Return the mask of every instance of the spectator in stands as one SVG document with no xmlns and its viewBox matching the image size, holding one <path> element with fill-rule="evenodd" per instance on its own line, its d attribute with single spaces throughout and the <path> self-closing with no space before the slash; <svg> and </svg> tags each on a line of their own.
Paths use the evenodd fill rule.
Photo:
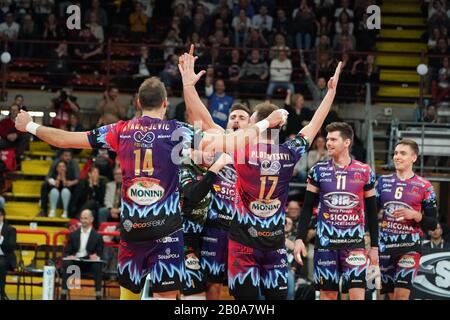
<svg viewBox="0 0 450 320">
<path fill-rule="evenodd" d="M 125 119 L 126 115 L 126 111 L 121 102 L 119 96 L 119 90 L 116 86 L 111 86 L 108 90 L 103 93 L 103 98 L 97 107 L 97 112 L 100 116 L 97 125 L 98 126 L 109 124 L 116 122 L 122 119 Z"/>
<path fill-rule="evenodd" d="M 104 244 L 102 236 L 97 233 L 93 227 L 94 216 L 90 210 L 86 209 L 80 215 L 81 228 L 69 234 L 67 244 L 64 251 L 64 257 L 62 275 L 62 283 L 61 300 L 67 300 L 68 286 L 67 281 L 72 273 L 68 269 L 70 266 L 75 265 L 81 268 L 81 271 L 92 273 L 95 281 L 96 299 L 101 301 L 102 275 L 102 264 L 101 260 L 103 255 Z"/>
<path fill-rule="evenodd" d="M 1 174 L 0 179 L 0 193 L 3 188 L 3 181 L 2 183 L 3 176 L 2 178 L 3 173 L 3 169 L 1 167 L 3 164 L 4 163 L 0 160 L 0 176 Z M 1 196 L 0 197 L 0 209 L 4 208 L 5 206 L 5 201 L 6 203 L 5 199 Z"/>
<path fill-rule="evenodd" d="M 56 17 L 54 13 L 49 13 L 51 14 L 48 14 L 47 18 L 44 24 L 44 31 L 42 35 L 43 40 L 55 41 L 56 40 L 61 40 L 65 35 L 63 28 L 58 24 Z"/>
<path fill-rule="evenodd" d="M 107 27 L 108 25 L 108 16 L 105 10 L 101 7 L 100 0 L 92 0 L 91 2 L 91 6 L 86 12 L 84 16 L 85 20 L 85 23 L 88 23 L 91 16 L 91 13 L 95 13 L 98 19 L 98 23 L 103 27 Z"/>
<path fill-rule="evenodd" d="M 81 132 L 85 131 L 85 130 L 79 120 L 79 115 L 76 113 L 72 113 L 69 118 L 69 122 L 66 127 L 66 130 L 73 132 Z"/>
<path fill-rule="evenodd" d="M 350 6 L 350 1 L 348 0 L 341 0 L 341 7 L 336 8 L 334 15 L 335 18 L 337 18 L 344 12 L 348 15 L 350 19 L 353 19 L 354 17 L 354 11 L 348 7 Z"/>
<path fill-rule="evenodd" d="M 325 78 L 321 77 L 318 78 L 316 83 L 314 83 L 308 68 L 306 64 L 302 62 L 301 66 L 305 74 L 305 78 L 307 86 L 311 94 L 313 99 L 312 101 L 311 108 L 312 110 L 316 110 L 319 105 L 325 96 L 327 92 L 327 84 Z"/>
<path fill-rule="evenodd" d="M 307 157 L 305 157 L 306 161 L 301 171 L 297 165 L 294 169 L 302 182 L 305 182 L 307 174 L 313 166 L 319 162 L 323 161 L 328 159 L 328 154 L 326 148 L 326 139 L 322 136 L 318 136 L 314 141 L 311 148 L 308 152 Z"/>
<path fill-rule="evenodd" d="M 74 184 L 73 183 L 74 181 L 69 180 L 67 173 L 67 166 L 64 160 L 60 160 L 56 166 L 56 171 L 54 175 L 47 181 L 50 186 L 49 201 L 50 199 L 50 211 L 48 216 L 52 218 L 56 216 L 56 209 L 59 201 L 62 200 L 63 207 L 63 211 L 62 218 L 67 218 L 68 216 L 69 203 L 70 201 Z"/>
<path fill-rule="evenodd" d="M 375 46 L 377 34 L 378 31 L 376 29 L 372 30 L 369 30 L 367 25 L 368 13 L 364 12 L 361 19 L 358 23 L 355 30 L 356 49 L 362 51 L 373 51 Z"/>
<path fill-rule="evenodd" d="M 209 36 L 210 32 L 210 26 L 206 20 L 205 15 L 201 13 L 196 13 L 193 19 L 192 24 L 189 28 L 189 30 L 188 34 L 193 34 L 191 33 L 195 32 L 202 35 L 202 36 L 206 38 Z"/>
<path fill-rule="evenodd" d="M 356 43 L 356 42 L 355 38 L 350 31 L 350 25 L 347 23 L 342 23 L 341 25 L 341 29 L 339 34 L 336 34 L 333 40 L 333 47 L 338 47 L 339 45 L 339 41 L 341 40 L 343 36 L 347 36 L 351 44 L 351 48 L 354 48 Z M 343 51 L 350 50 L 348 49 L 347 49 Z"/>
<path fill-rule="evenodd" d="M 323 17 L 332 17 L 334 13 L 334 0 L 314 0 L 315 10 L 317 15 Z"/>
<path fill-rule="evenodd" d="M 445 8 L 441 7 L 430 17 L 429 16 L 428 23 L 430 29 L 437 27 L 443 27 L 448 28 L 450 25 L 450 20 L 445 11 Z"/>
<path fill-rule="evenodd" d="M 51 87 L 61 86 L 62 85 L 64 86 L 67 82 L 68 76 L 69 71 L 70 73 L 70 68 L 68 58 L 68 44 L 64 41 L 57 46 L 55 50 L 52 51 L 50 56 L 51 60 L 48 65 L 47 72 L 48 77 L 49 81 Z"/>
<path fill-rule="evenodd" d="M 299 7 L 294 10 L 292 15 L 293 21 L 293 33 L 295 37 L 296 41 L 297 49 L 302 50 L 309 50 L 313 43 L 314 36 L 315 30 L 315 15 L 312 9 L 308 4 L 306 0 L 301 0 Z"/>
<path fill-rule="evenodd" d="M 15 148 L 16 158 L 16 162 L 19 163 L 24 157 L 24 152 L 29 148 L 30 135 L 26 133 L 20 132 L 16 130 L 14 122 L 20 110 L 19 105 L 14 104 L 9 108 L 9 116 L 0 121 L 0 150 L 9 149 Z"/>
<path fill-rule="evenodd" d="M 362 96 L 365 92 L 365 84 L 370 82 L 371 87 L 371 91 L 375 93 L 377 89 L 377 86 L 379 82 L 379 71 L 378 66 L 375 65 L 375 57 L 372 55 L 367 55 L 365 61 L 360 58 L 354 62 L 351 70 L 351 74 L 354 78 L 355 83 L 359 85 L 356 90 L 356 95 Z"/>
<path fill-rule="evenodd" d="M 321 16 L 319 20 L 317 21 L 316 22 L 316 36 L 315 45 L 319 45 L 318 44 L 322 35 L 330 36 L 332 31 L 332 23 L 328 20 L 327 16 Z"/>
<path fill-rule="evenodd" d="M 52 121 L 52 126 L 56 128 L 64 128 L 68 126 L 69 120 L 71 114 L 76 113 L 81 109 L 77 103 L 77 97 L 73 96 L 71 90 L 67 88 L 64 88 L 58 91 L 58 96 L 50 101 L 49 109 L 54 110 L 56 113 L 55 119 L 54 117 Z"/>
<path fill-rule="evenodd" d="M 284 10 L 282 9 L 278 9 L 277 12 L 277 16 L 273 23 L 273 32 L 282 34 L 286 37 L 288 37 L 290 33 L 291 24 Z M 289 43 L 291 42 L 286 41 Z"/>
<path fill-rule="evenodd" d="M 74 218 L 81 212 L 85 209 L 89 209 L 93 213 L 94 217 L 96 217 L 100 208 L 104 207 L 104 203 L 106 184 L 106 179 L 100 176 L 100 172 L 98 167 L 94 164 L 89 169 L 87 178 L 80 180 L 75 189 L 75 191 L 72 197 L 71 210 L 72 218 Z"/>
<path fill-rule="evenodd" d="M 18 108 L 20 109 L 27 109 L 25 105 L 24 104 L 24 96 L 20 94 L 17 94 L 14 98 L 14 104 L 20 107 Z"/>
<path fill-rule="evenodd" d="M 284 50 L 289 58 L 290 54 L 291 55 L 290 49 L 286 44 L 286 40 L 284 35 L 280 33 L 277 33 L 274 38 L 274 42 L 269 53 L 269 59 L 271 60 L 275 58 L 280 50 Z"/>
<path fill-rule="evenodd" d="M 45 182 L 41 186 L 41 196 L 40 200 L 41 210 L 38 215 L 41 216 L 46 216 L 48 208 L 48 196 L 51 189 L 55 185 L 48 183 L 51 179 L 55 180 L 58 175 L 57 170 L 57 165 L 63 160 L 66 164 L 67 169 L 66 172 L 66 187 L 70 188 L 74 187 L 78 182 L 80 176 L 80 172 L 78 162 L 72 158 L 72 153 L 70 149 L 63 149 L 61 155 L 61 156 L 54 160 L 52 164 L 46 177 Z"/>
<path fill-rule="evenodd" d="M 107 180 L 112 180 L 113 176 L 114 158 L 114 152 L 109 151 L 105 149 L 99 149 L 95 150 L 92 158 L 87 161 L 80 174 L 80 178 L 83 179 L 87 178 L 89 172 L 92 166 L 96 166 L 99 169 L 100 175 L 107 178 Z"/>
<path fill-rule="evenodd" d="M 56 17 L 54 13 L 50 13 L 46 18 L 46 20 L 44 23 L 44 30 L 42 34 L 42 40 L 49 41 L 57 41 L 61 40 L 65 38 L 66 34 L 63 28 L 57 23 Z M 44 43 L 41 48 L 42 50 L 42 57 L 46 58 L 51 56 L 52 51 L 58 46 L 52 43 Z"/>
<path fill-rule="evenodd" d="M 138 87 L 145 77 L 146 78 L 150 77 L 151 73 L 150 71 L 151 67 L 151 63 L 150 59 L 149 50 L 147 46 L 144 45 L 140 47 L 140 53 L 131 63 L 132 72 L 132 77 L 134 81 L 134 86 Z"/>
<path fill-rule="evenodd" d="M 92 34 L 99 42 L 103 43 L 104 41 L 104 31 L 103 27 L 98 21 L 98 17 L 96 13 L 95 12 L 91 12 L 89 17 L 89 21 L 86 25 L 90 28 Z"/>
<path fill-rule="evenodd" d="M 444 240 L 443 235 L 443 231 L 441 223 L 438 223 L 436 229 L 432 231 L 428 231 L 428 235 L 430 236 L 430 241 L 424 242 L 423 247 L 424 248 L 428 248 L 432 250 L 437 249 L 450 249 L 450 243 Z"/>
<path fill-rule="evenodd" d="M 441 39 L 440 29 L 439 27 L 436 27 L 432 28 L 431 34 L 428 36 L 427 45 L 429 51 L 430 51 L 434 50 L 437 45 L 437 42 L 440 37 Z"/>
<path fill-rule="evenodd" d="M 180 37 L 179 38 L 179 33 L 176 29 L 172 28 L 173 29 L 170 29 L 167 35 L 167 36 L 163 42 L 163 46 L 165 46 L 164 53 L 164 60 L 168 59 L 170 55 L 174 54 L 177 46 L 181 46 L 183 43 Z"/>
<path fill-rule="evenodd" d="M 232 22 L 232 26 L 234 30 L 234 43 L 236 47 L 242 48 L 246 45 L 249 33 L 252 26 L 250 18 L 246 15 L 245 10 L 241 9 L 239 12 L 239 15 L 234 17 Z"/>
<path fill-rule="evenodd" d="M 189 47 L 192 44 L 194 44 L 195 49 L 194 50 L 194 55 L 200 57 L 203 55 L 205 48 L 205 41 L 203 37 L 199 34 L 195 32 L 193 32 L 188 39 L 185 44 L 185 47 Z"/>
<path fill-rule="evenodd" d="M 114 170 L 114 181 L 108 182 L 106 185 L 106 189 L 104 201 L 105 206 L 98 211 L 98 221 L 99 225 L 104 222 L 111 221 L 120 221 L 121 205 L 121 198 L 122 180 L 122 176 L 121 171 L 119 166 L 116 166 Z"/>
<path fill-rule="evenodd" d="M 190 10 L 188 8 L 186 3 L 180 2 L 176 2 L 175 5 L 173 12 L 174 17 L 172 18 L 178 18 L 179 22 L 180 31 L 179 35 L 181 42 L 185 41 L 187 37 L 187 32 L 189 31 L 189 27 L 192 23 L 189 15 L 190 14 Z"/>
<path fill-rule="evenodd" d="M 92 33 L 90 27 L 86 26 L 80 31 L 77 42 L 84 42 L 84 44 L 77 44 L 74 51 L 75 57 L 77 59 L 82 60 L 84 65 L 91 69 L 95 70 L 99 68 L 97 62 L 101 59 L 103 51 L 103 47 L 102 45 Z M 84 63 L 88 62 L 88 64 L 84 64 Z"/>
<path fill-rule="evenodd" d="M 442 122 L 440 117 L 438 117 L 436 105 L 431 104 L 427 106 L 425 114 L 423 118 L 423 122 L 432 123 L 440 123 Z"/>
<path fill-rule="evenodd" d="M 19 33 L 19 40 L 34 40 L 38 39 L 38 32 L 37 27 L 31 15 L 27 13 L 22 19 L 22 27 Z M 34 43 L 21 42 L 19 45 L 19 56 L 25 58 L 34 58 Z"/>
<path fill-rule="evenodd" d="M 5 220 L 6 213 L 4 209 L 0 206 L 0 300 L 10 300 L 7 296 L 5 291 L 6 277 L 8 270 L 14 270 L 17 264 L 15 252 L 17 239 L 16 233 L 16 229 L 8 224 Z"/>
<path fill-rule="evenodd" d="M 253 5 L 252 5 L 250 0 L 239 0 L 237 4 L 236 2 L 233 7 L 233 17 L 240 15 L 240 11 L 243 10 L 246 16 L 252 18 L 254 15 L 255 11 Z"/>
<path fill-rule="evenodd" d="M 250 59 L 244 62 L 238 76 L 239 80 L 242 80 L 242 91 L 251 93 L 252 92 L 258 93 L 262 92 L 263 88 L 260 82 L 263 81 L 265 82 L 268 79 L 269 71 L 268 63 L 260 58 L 260 51 L 257 49 L 253 49 L 251 52 Z"/>
<path fill-rule="evenodd" d="M 167 92 L 168 96 L 172 96 L 173 94 L 173 88 L 178 85 L 181 81 L 181 77 L 178 68 L 178 58 L 174 53 L 167 58 L 164 69 L 160 72 L 159 76 L 166 87 Z"/>
<path fill-rule="evenodd" d="M 308 173 L 309 171 L 313 166 L 319 162 L 326 160 L 328 158 L 328 154 L 326 148 L 326 141 L 324 137 L 322 136 L 318 136 L 313 143 L 312 148 L 309 150 L 307 160 L 307 169 Z"/>
<path fill-rule="evenodd" d="M 273 21 L 273 17 L 268 14 L 268 10 L 267 6 L 263 4 L 263 5 L 260 6 L 259 10 L 259 14 L 254 15 L 252 19 L 252 27 L 260 30 L 262 34 L 265 39 L 269 39 L 269 35 L 270 35 L 272 31 Z"/>
<path fill-rule="evenodd" d="M 14 17 L 13 13 L 10 12 L 6 14 L 5 18 L 5 22 L 1 23 L 0 26 L 0 39 L 5 40 L 15 40 L 18 38 L 20 30 L 20 25 L 14 21 Z"/>
<path fill-rule="evenodd" d="M 135 93 L 130 101 L 127 112 L 127 116 L 126 119 L 130 120 L 135 118 L 137 113 L 138 105 L 137 106 L 138 95 L 139 94 Z"/>
<path fill-rule="evenodd" d="M 286 124 L 282 129 L 282 135 L 284 141 L 287 138 L 297 134 L 302 128 L 308 124 L 312 117 L 312 111 L 305 106 L 304 96 L 300 94 L 293 95 L 291 91 L 288 89 L 284 103 L 284 107 L 289 113 Z"/>
<path fill-rule="evenodd" d="M 252 28 L 250 31 L 249 35 L 246 42 L 246 48 L 267 48 L 268 46 L 268 42 L 264 37 L 260 30 L 256 28 Z"/>
<path fill-rule="evenodd" d="M 229 92 L 233 92 L 233 96 L 237 96 L 242 89 L 238 83 L 239 79 L 239 75 L 241 70 L 242 61 L 241 60 L 240 51 L 237 49 L 232 49 L 231 54 L 226 63 L 227 68 L 224 71 L 224 78 L 228 79 L 228 84 Z"/>
<path fill-rule="evenodd" d="M 279 51 L 277 58 L 272 60 L 270 66 L 270 82 L 267 88 L 266 95 L 266 99 L 271 99 L 274 91 L 279 88 L 283 88 L 292 92 L 296 92 L 295 91 L 294 85 L 290 82 L 291 78 L 292 70 L 292 65 L 291 60 L 287 58 L 287 55 L 285 51 Z"/>
<path fill-rule="evenodd" d="M 342 11 L 342 12 L 339 16 L 337 21 L 335 23 L 335 30 L 336 34 L 341 34 L 343 30 L 342 26 L 345 24 L 346 25 L 348 25 L 348 32 L 349 34 L 353 34 L 354 25 L 353 22 L 351 22 L 350 18 L 346 12 L 344 11 Z"/>
<path fill-rule="evenodd" d="M 441 55 L 449 55 L 450 53 L 450 49 L 448 45 L 447 39 L 443 37 L 439 38 L 441 39 L 438 39 L 437 45 L 435 49 L 430 52 L 430 54 L 434 55 L 438 55 L 437 56 L 431 57 L 429 59 L 429 65 L 436 73 L 439 68 L 440 68 L 441 64 L 441 60 L 442 58 L 438 56 Z"/>
<path fill-rule="evenodd" d="M 295 200 L 292 200 L 288 202 L 286 210 L 286 217 L 288 217 L 292 220 L 293 224 L 293 230 L 294 234 L 296 234 L 296 230 L 298 226 L 299 216 L 300 218 L 300 212 L 301 208 L 299 202 Z"/>
<path fill-rule="evenodd" d="M 142 41 L 142 37 L 144 36 L 147 31 L 147 24 L 149 19 L 144 10 L 144 9 L 143 5 L 139 2 L 135 2 L 135 11 L 129 15 L 129 22 L 132 39 L 135 41 Z"/>
<path fill-rule="evenodd" d="M 333 46 L 333 49 L 336 51 L 342 51 L 340 52 L 347 51 L 352 51 L 354 48 L 354 39 L 347 34 L 341 34 L 335 42 Z"/>
<path fill-rule="evenodd" d="M 229 111 L 234 101 L 232 97 L 226 94 L 225 90 L 226 90 L 225 84 L 222 79 L 218 79 L 215 81 L 214 90 L 211 81 L 205 81 L 205 94 L 208 99 L 208 108 L 210 112 L 215 123 L 221 127 L 225 128 L 227 124 Z"/>
<path fill-rule="evenodd" d="M 447 56 L 442 58 L 442 62 L 441 66 L 438 70 L 437 78 L 432 81 L 432 96 L 435 103 L 437 104 L 443 100 L 447 96 L 448 98 L 450 91 L 450 70 L 449 57 Z"/>
</svg>

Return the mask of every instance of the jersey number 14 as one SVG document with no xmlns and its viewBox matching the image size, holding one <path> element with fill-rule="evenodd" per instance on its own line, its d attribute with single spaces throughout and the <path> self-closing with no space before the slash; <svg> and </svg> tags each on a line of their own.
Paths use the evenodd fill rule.
<svg viewBox="0 0 450 320">
<path fill-rule="evenodd" d="M 141 167 L 141 149 L 138 149 L 134 151 L 135 159 L 135 176 L 140 176 L 142 171 L 143 173 L 147 173 L 148 177 L 152 175 L 154 170 L 153 166 L 152 157 L 152 149 L 145 149 L 145 153 L 143 162 L 142 163 L 142 170 Z"/>
</svg>

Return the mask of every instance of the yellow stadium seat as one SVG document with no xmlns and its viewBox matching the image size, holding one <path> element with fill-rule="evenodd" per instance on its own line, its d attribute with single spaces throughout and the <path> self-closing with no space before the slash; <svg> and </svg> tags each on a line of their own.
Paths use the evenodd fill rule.
<svg viewBox="0 0 450 320">
<path fill-rule="evenodd" d="M 22 171 L 24 175 L 31 175 L 46 176 L 48 172 L 52 162 L 51 160 L 25 160 L 23 161 L 22 162 Z"/>
<path fill-rule="evenodd" d="M 10 201 L 5 203 L 5 210 L 8 216 L 34 217 L 39 211 L 40 207 L 38 202 L 20 202 Z"/>
<path fill-rule="evenodd" d="M 40 190 L 42 183 L 42 181 L 30 180 L 16 180 L 18 181 L 13 181 L 12 188 L 12 192 L 14 196 L 21 197 L 29 196 L 30 197 L 38 197 L 40 194 Z"/>
</svg>

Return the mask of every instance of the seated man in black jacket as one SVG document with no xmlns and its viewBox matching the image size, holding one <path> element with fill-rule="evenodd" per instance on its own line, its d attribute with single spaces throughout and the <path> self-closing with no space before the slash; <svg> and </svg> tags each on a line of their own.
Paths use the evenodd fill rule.
<svg viewBox="0 0 450 320">
<path fill-rule="evenodd" d="M 62 288 L 61 300 L 65 300 L 67 296 L 68 284 L 67 284 L 69 277 L 73 274 L 77 274 L 72 268 L 68 269 L 71 266 L 78 266 L 82 271 L 92 273 L 95 281 L 96 295 L 97 300 L 101 300 L 102 270 L 102 262 L 99 261 L 102 259 L 104 245 L 102 236 L 100 235 L 94 230 L 93 225 L 94 218 L 91 210 L 86 209 L 81 212 L 80 216 L 81 228 L 77 230 L 69 235 L 68 242 L 64 251 L 64 258 L 62 278 L 63 279 Z"/>
<path fill-rule="evenodd" d="M 0 208 L 0 300 L 8 300 L 5 291 L 5 286 L 7 271 L 16 268 L 16 257 L 14 251 L 16 247 L 16 229 L 5 222 L 5 212 L 3 208 Z"/>
</svg>

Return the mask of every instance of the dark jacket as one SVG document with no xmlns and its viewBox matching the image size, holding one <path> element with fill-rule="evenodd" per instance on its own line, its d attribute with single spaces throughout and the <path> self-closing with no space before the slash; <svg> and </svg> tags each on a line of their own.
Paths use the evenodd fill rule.
<svg viewBox="0 0 450 320">
<path fill-rule="evenodd" d="M 86 252 L 87 250 L 88 255 L 95 254 L 101 258 L 102 258 L 104 245 L 103 239 L 101 235 L 92 228 L 90 233 L 86 247 Z M 80 244 L 81 228 L 69 234 L 68 242 L 65 248 L 64 252 L 64 256 L 76 255 L 80 248 Z"/>
<path fill-rule="evenodd" d="M 6 223 L 4 223 L 1 232 L 1 234 L 4 238 L 2 243 L 0 246 L 1 249 L 5 255 L 7 261 L 9 265 L 9 269 L 13 269 L 16 268 L 17 264 L 15 252 L 16 246 L 16 229 Z"/>
</svg>

